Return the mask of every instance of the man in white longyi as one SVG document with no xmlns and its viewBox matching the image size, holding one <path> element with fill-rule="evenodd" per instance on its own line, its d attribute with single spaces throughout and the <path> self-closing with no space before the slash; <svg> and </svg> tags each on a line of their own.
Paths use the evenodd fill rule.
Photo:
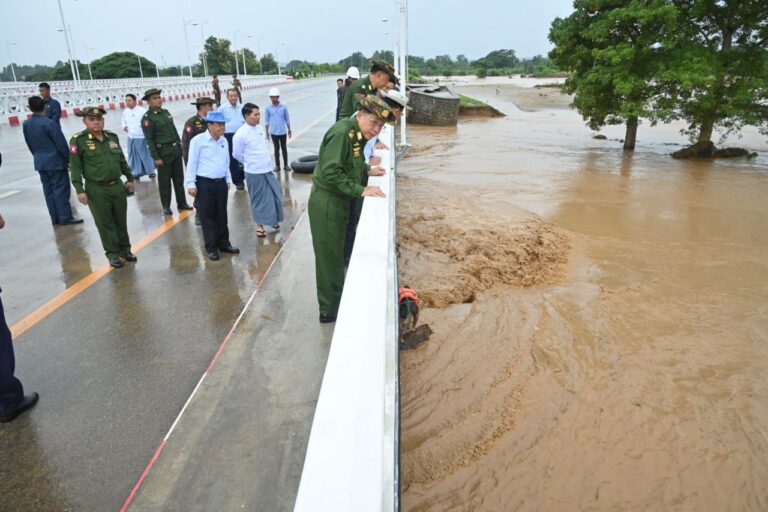
<svg viewBox="0 0 768 512">
<path fill-rule="evenodd" d="M 279 185 L 272 170 L 269 146 L 264 129 L 260 124 L 260 114 L 259 107 L 252 103 L 247 103 L 242 107 L 242 112 L 245 122 L 236 132 L 233 138 L 233 157 L 243 163 L 250 202 L 252 217 L 257 226 L 257 236 L 262 237 L 266 236 L 265 226 L 271 226 L 275 229 L 279 229 L 279 223 L 284 220 L 283 200 Z"/>
</svg>

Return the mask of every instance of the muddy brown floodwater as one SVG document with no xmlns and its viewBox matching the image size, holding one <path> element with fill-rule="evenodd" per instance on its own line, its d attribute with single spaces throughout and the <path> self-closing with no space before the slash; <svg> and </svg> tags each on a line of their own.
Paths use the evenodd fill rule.
<svg viewBox="0 0 768 512">
<path fill-rule="evenodd" d="M 426 305 L 420 316 L 435 332 L 419 349 L 401 352 L 402 502 L 404 511 L 574 511 L 587 510 L 768 511 L 768 164 L 766 139 L 749 129 L 741 140 L 730 142 L 761 153 L 755 160 L 677 161 L 667 155 L 685 143 L 676 126 L 640 127 L 635 154 L 621 152 L 621 128 L 603 131 L 610 140 L 596 140 L 556 91 L 500 86 L 462 88 L 462 92 L 493 104 L 508 115 L 504 118 L 461 122 L 455 129 L 410 127 L 411 153 L 400 165 L 399 198 L 400 284 L 414 287 Z"/>
</svg>

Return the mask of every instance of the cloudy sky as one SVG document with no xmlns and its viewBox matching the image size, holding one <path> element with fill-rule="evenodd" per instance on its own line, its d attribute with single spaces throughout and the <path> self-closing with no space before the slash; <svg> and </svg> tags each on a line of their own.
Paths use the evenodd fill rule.
<svg viewBox="0 0 768 512">
<path fill-rule="evenodd" d="M 204 34 L 233 39 L 237 31 L 237 39 L 259 54 L 269 52 L 276 53 L 281 63 L 294 58 L 318 62 L 335 62 L 358 50 L 370 55 L 374 50 L 393 48 L 398 26 L 398 1 L 357 2 L 298 0 L 267 1 L 259 0 L 61 0 L 66 22 L 71 26 L 77 58 L 85 62 L 114 51 L 133 51 L 169 65 L 187 62 L 183 20 L 203 23 Z M 521 58 L 546 53 L 551 47 L 547 39 L 550 22 L 557 16 L 566 16 L 571 12 L 572 0 L 408 0 L 409 54 L 427 57 L 463 54 L 473 60 L 495 49 L 512 48 Z M 62 25 L 57 0 L 1 0 L 0 31 L 4 40 L 0 53 L 0 66 L 10 62 L 6 40 L 15 43 L 10 49 L 14 62 L 25 64 L 35 63 L 52 65 L 58 60 L 66 60 L 67 51 L 63 33 L 57 31 Z M 190 50 L 193 56 L 200 51 L 201 39 L 200 25 L 188 27 Z M 154 41 L 155 57 L 149 37 Z"/>
</svg>

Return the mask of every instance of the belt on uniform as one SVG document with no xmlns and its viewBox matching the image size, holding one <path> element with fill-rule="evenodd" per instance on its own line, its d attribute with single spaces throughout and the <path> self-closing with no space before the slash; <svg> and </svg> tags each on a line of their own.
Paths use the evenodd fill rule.
<svg viewBox="0 0 768 512">
<path fill-rule="evenodd" d="M 101 181 L 93 180 L 86 179 L 86 184 L 95 184 L 103 186 L 112 186 L 120 182 L 122 181 L 119 179 L 105 181 Z"/>
<path fill-rule="evenodd" d="M 313 183 L 313 189 L 319 191 L 320 191 L 333 197 L 342 199 L 346 200 L 355 199 L 348 196 L 340 193 L 323 187 Z"/>
<path fill-rule="evenodd" d="M 196 179 L 198 181 L 212 182 L 215 183 L 222 182 L 226 181 L 226 178 L 210 178 L 201 176 L 197 176 Z"/>
<path fill-rule="evenodd" d="M 174 147 L 178 145 L 177 141 L 172 143 L 156 143 L 156 148 L 170 147 Z"/>
</svg>

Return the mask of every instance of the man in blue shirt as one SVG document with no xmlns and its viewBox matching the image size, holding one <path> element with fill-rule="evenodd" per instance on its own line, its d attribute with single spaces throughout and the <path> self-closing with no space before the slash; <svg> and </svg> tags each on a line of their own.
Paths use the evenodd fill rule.
<svg viewBox="0 0 768 512">
<path fill-rule="evenodd" d="M 288 162 L 287 151 L 287 138 L 292 136 L 289 114 L 286 106 L 280 103 L 279 98 L 280 94 L 278 89 L 274 87 L 269 90 L 269 96 L 272 104 L 268 106 L 265 111 L 266 134 L 268 139 L 271 135 L 274 147 L 275 166 L 274 171 L 280 171 L 280 151 L 282 150 L 284 170 L 290 170 Z"/>
<path fill-rule="evenodd" d="M 232 142 L 234 135 L 238 128 L 244 124 L 244 119 L 242 115 L 242 105 L 238 101 L 238 92 L 233 88 L 227 90 L 227 102 L 220 106 L 217 111 L 223 114 L 226 121 L 224 133 L 224 136 L 228 144 L 229 158 L 229 167 L 232 181 L 235 185 L 237 190 L 244 190 L 244 171 L 242 170 L 238 161 L 232 157 Z"/>
<path fill-rule="evenodd" d="M 206 251 L 209 259 L 215 261 L 220 259 L 219 251 L 235 254 L 240 252 L 238 248 L 232 246 L 229 239 L 227 208 L 228 193 L 232 180 L 230 176 L 230 154 L 224 135 L 226 119 L 223 113 L 217 111 L 208 113 L 204 119 L 207 124 L 207 131 L 196 136 L 190 141 L 189 154 L 185 179 L 188 194 L 195 198 L 201 222 Z"/>
<path fill-rule="evenodd" d="M 83 219 L 75 219 L 72 214 L 70 203 L 71 186 L 68 172 L 69 152 L 69 147 L 58 123 L 46 117 L 44 100 L 40 97 L 33 96 L 28 99 L 28 105 L 33 116 L 23 122 L 23 133 L 26 144 L 33 156 L 34 166 L 39 173 L 49 214 L 53 225 L 72 224 L 82 223 Z"/>
<path fill-rule="evenodd" d="M 50 92 L 50 85 L 45 82 L 39 83 L 39 90 L 40 96 L 45 103 L 45 116 L 57 123 L 60 124 L 61 112 L 61 106 L 59 102 L 51 97 Z"/>
</svg>

